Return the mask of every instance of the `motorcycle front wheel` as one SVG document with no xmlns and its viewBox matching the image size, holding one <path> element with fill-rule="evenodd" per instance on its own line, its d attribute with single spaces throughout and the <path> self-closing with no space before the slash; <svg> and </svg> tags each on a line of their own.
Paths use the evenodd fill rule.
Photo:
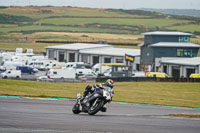
<svg viewBox="0 0 200 133">
<path fill-rule="evenodd" d="M 74 114 L 78 114 L 82 111 L 79 110 L 79 106 L 81 106 L 77 103 L 73 106 L 72 111 Z"/>
<path fill-rule="evenodd" d="M 96 99 L 95 101 L 89 109 L 88 112 L 89 115 L 95 115 L 101 108 L 104 102 L 103 100 Z"/>
</svg>

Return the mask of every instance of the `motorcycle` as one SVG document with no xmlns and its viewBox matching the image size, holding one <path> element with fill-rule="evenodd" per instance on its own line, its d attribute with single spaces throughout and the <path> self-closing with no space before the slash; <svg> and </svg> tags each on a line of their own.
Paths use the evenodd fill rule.
<svg viewBox="0 0 200 133">
<path fill-rule="evenodd" d="M 72 109 L 72 111 L 74 114 L 78 114 L 82 112 L 87 113 L 90 115 L 95 115 L 98 111 L 106 112 L 106 107 L 105 109 L 106 104 L 111 102 L 114 95 L 114 91 L 109 87 L 103 87 L 100 89 L 94 88 L 94 92 L 92 93 L 90 93 L 83 99 L 79 92 L 77 95 L 77 100 L 75 104 Z"/>
</svg>

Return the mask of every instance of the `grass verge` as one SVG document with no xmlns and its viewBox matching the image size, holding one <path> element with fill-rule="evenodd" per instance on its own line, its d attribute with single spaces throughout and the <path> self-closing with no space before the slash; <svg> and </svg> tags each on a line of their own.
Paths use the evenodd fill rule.
<svg viewBox="0 0 200 133">
<path fill-rule="evenodd" d="M 195 114 L 191 114 L 184 113 L 180 114 L 170 114 L 167 116 L 174 117 L 179 117 L 192 118 L 200 118 L 200 113 Z"/>
<path fill-rule="evenodd" d="M 189 107 L 200 108 L 200 83 L 186 83 L 164 82 L 117 82 L 114 89 L 115 91 L 115 95 L 113 99 L 114 101 L 129 102 L 148 104 L 161 105 L 176 106 Z M 54 83 L 38 82 L 28 81 L 10 80 L 0 79 L 0 95 L 24 96 L 28 96 L 51 97 L 58 97 L 71 98 L 75 98 L 78 92 L 83 93 L 84 89 L 89 83 Z"/>
</svg>

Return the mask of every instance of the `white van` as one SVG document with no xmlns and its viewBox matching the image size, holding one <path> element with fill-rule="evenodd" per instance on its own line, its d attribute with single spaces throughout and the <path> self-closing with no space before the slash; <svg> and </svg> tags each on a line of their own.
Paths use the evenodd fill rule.
<svg viewBox="0 0 200 133">
<path fill-rule="evenodd" d="M 96 64 L 92 67 L 92 68 L 97 75 L 103 75 L 105 71 L 106 72 L 108 69 L 112 68 L 112 66 L 118 65 L 116 66 L 123 65 L 125 64 L 121 63 L 98 63 Z"/>
<path fill-rule="evenodd" d="M 91 66 L 87 64 L 85 64 L 82 62 L 68 62 L 67 64 L 66 62 L 65 68 L 70 70 L 74 69 L 76 71 L 76 75 L 79 76 L 81 76 L 91 74 L 89 75 L 93 74 L 91 75 L 96 75 L 96 74 L 93 70 Z"/>
<path fill-rule="evenodd" d="M 27 66 L 30 67 L 35 68 L 39 70 L 45 70 L 45 68 L 44 61 L 37 60 L 35 61 L 31 61 L 27 62 Z"/>
<path fill-rule="evenodd" d="M 81 65 L 79 64 L 84 64 L 84 62 L 69 62 L 65 64 L 64 67 L 66 67 L 68 69 L 76 69 L 77 64 Z"/>
<path fill-rule="evenodd" d="M 23 62 L 15 61 L 5 61 L 2 65 L 1 67 L 0 65 L 0 70 L 16 70 L 16 67 L 19 66 L 24 66 L 24 63 Z"/>
<path fill-rule="evenodd" d="M 5 72 L 1 73 L 2 78 L 21 78 L 21 71 L 19 70 L 6 70 Z"/>
<path fill-rule="evenodd" d="M 66 78 L 75 79 L 76 76 L 75 69 L 66 69 L 62 68 L 64 69 L 50 69 L 47 73 L 47 77 L 50 79 L 57 79 L 62 78 L 60 79 Z"/>
<path fill-rule="evenodd" d="M 46 60 L 44 63 L 44 69 L 48 70 L 54 67 L 58 67 L 59 65 L 59 67 L 64 66 L 63 63 L 53 60 Z"/>
</svg>

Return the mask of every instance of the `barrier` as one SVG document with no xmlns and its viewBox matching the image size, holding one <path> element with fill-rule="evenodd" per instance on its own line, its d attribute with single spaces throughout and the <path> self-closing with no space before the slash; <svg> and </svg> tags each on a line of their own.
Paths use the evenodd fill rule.
<svg viewBox="0 0 200 133">
<path fill-rule="evenodd" d="M 95 79 L 97 80 L 93 79 L 91 80 L 86 79 L 82 80 L 84 79 L 55 79 L 52 81 L 39 81 L 41 82 L 45 82 L 62 83 L 77 83 L 86 82 L 91 83 L 100 82 L 104 82 L 108 79 L 112 79 L 116 82 L 200 82 L 200 78 L 163 78 L 147 77 L 149 78 L 145 77 L 114 77 L 110 78 L 103 77 L 99 78 Z M 18 79 L 14 78 L 10 78 L 10 79 L 19 80 L 36 81 L 38 81 L 35 78 L 29 79 L 22 78 Z"/>
<path fill-rule="evenodd" d="M 113 77 L 110 79 L 112 79 L 116 82 L 145 82 L 145 81 L 149 82 L 153 81 L 151 82 L 200 82 L 200 78 L 164 78 L 148 77 Z M 98 78 L 97 77 L 96 82 L 104 82 L 108 79 L 110 78 L 108 78 L 104 77 L 102 78 Z"/>
</svg>

